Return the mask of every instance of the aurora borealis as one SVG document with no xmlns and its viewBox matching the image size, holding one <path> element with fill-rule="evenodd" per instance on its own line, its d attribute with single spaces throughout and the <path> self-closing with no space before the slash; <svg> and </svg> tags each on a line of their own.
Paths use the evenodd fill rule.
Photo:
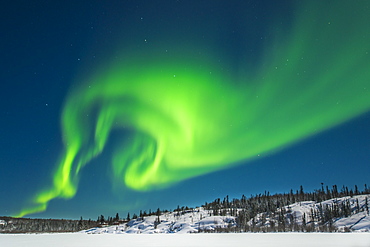
<svg viewBox="0 0 370 247">
<path fill-rule="evenodd" d="M 111 207 L 120 210 L 138 210 L 139 205 L 157 208 L 156 204 L 144 204 L 139 195 L 167 198 L 177 186 L 187 188 L 187 182 L 199 178 L 198 185 L 204 187 L 204 194 L 213 189 L 212 181 L 218 176 L 223 179 L 228 169 L 239 169 L 251 177 L 243 186 L 259 183 L 247 166 L 253 166 L 253 162 L 271 161 L 273 156 L 290 149 L 310 137 L 323 135 L 330 129 L 360 116 L 367 124 L 370 107 L 370 30 L 366 27 L 370 20 L 369 2 L 359 1 L 354 3 L 343 1 L 328 2 L 312 1 L 297 3 L 286 1 L 268 7 L 254 3 L 244 4 L 240 1 L 235 1 L 235 6 L 219 1 L 214 7 L 217 13 L 225 13 L 223 18 L 234 18 L 226 11 L 236 11 L 240 16 L 238 20 L 247 20 L 248 15 L 266 17 L 264 21 L 238 26 L 240 35 L 256 42 L 250 42 L 247 48 L 210 44 L 213 37 L 226 36 L 212 25 L 204 33 L 212 34 L 207 42 L 196 38 L 195 32 L 187 30 L 187 43 L 168 34 L 168 27 L 158 26 L 158 33 L 153 34 L 160 42 L 148 47 L 133 46 L 141 33 L 127 24 L 122 38 L 114 37 L 112 47 L 93 47 L 101 51 L 100 59 L 82 64 L 71 77 L 71 84 L 60 101 L 60 114 L 62 145 L 59 154 L 54 153 L 56 164 L 34 165 L 49 167 L 52 179 L 47 180 L 47 174 L 37 178 L 47 181 L 35 191 L 23 196 L 31 199 L 10 213 L 20 216 L 47 211 L 49 204 L 59 198 L 78 200 L 82 185 L 97 183 L 83 179 L 84 173 L 93 174 L 89 166 L 95 167 L 97 174 L 106 171 L 102 178 L 112 184 L 122 208 L 117 205 Z M 189 13 L 177 6 L 189 20 L 184 21 L 194 29 L 199 18 L 205 22 L 201 27 L 208 27 L 208 20 L 221 22 L 209 13 L 199 17 L 190 16 L 191 3 L 183 3 Z M 348 160 L 348 166 L 355 166 L 367 170 L 369 154 L 361 153 L 363 159 L 353 163 Z M 290 173 L 276 172 L 281 179 L 298 176 L 300 164 L 291 164 L 294 168 Z M 302 153 L 286 151 L 285 155 L 294 157 L 302 163 L 307 150 Z M 318 181 L 314 179 L 313 183 L 348 183 L 337 178 L 331 178 L 326 181 Z M 198 4 L 204 12 L 211 3 L 206 1 Z M 274 188 L 273 182 L 268 182 L 258 189 Z M 369 150 L 369 142 L 358 143 L 365 150 Z M 343 169 L 332 159 L 330 167 Z M 265 170 L 273 165 L 260 165 L 256 169 Z M 332 170 L 318 177 L 322 179 L 333 173 Z M 246 28 L 258 24 L 260 31 Z M 137 15 L 137 19 L 141 22 L 148 17 Z M 365 132 L 360 135 L 369 136 L 368 128 L 364 127 Z M 330 155 L 335 157 L 338 150 L 332 149 Z M 141 8 L 150 9 L 143 0 Z M 310 156 L 319 156 L 316 151 L 311 151 Z M 235 188 L 239 193 L 241 184 L 236 184 Z M 172 23 L 175 28 L 184 23 Z M 304 182 L 309 180 L 308 175 L 300 181 Z M 290 158 L 276 158 L 287 162 Z M 82 197 L 78 205 L 86 203 Z M 225 4 L 230 10 L 221 10 Z M 151 40 L 144 38 L 144 45 Z M 152 13 L 152 19 L 160 16 Z M 262 32 L 264 38 L 257 41 Z M 340 171 L 344 175 L 349 173 Z"/>
</svg>

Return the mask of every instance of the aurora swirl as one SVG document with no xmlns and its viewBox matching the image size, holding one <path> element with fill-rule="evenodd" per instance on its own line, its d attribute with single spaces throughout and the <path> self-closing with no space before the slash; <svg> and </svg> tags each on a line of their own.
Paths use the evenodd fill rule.
<svg viewBox="0 0 370 247">
<path fill-rule="evenodd" d="M 114 152 L 111 167 L 115 183 L 122 183 L 131 189 L 144 191 L 166 187 L 186 179 L 229 167 L 276 151 L 369 111 L 370 107 L 370 32 L 367 27 L 370 17 L 360 1 L 351 3 L 340 1 L 333 6 L 310 3 L 297 13 L 296 20 L 288 37 L 277 37 L 275 41 L 267 46 L 257 71 L 249 76 L 247 67 L 237 76 L 226 73 L 209 58 L 201 61 L 194 60 L 180 53 L 176 57 L 155 56 L 139 59 L 128 59 L 124 62 L 114 62 L 89 76 L 72 90 L 68 96 L 61 116 L 62 132 L 65 149 L 53 178 L 53 185 L 34 196 L 33 204 L 21 212 L 20 216 L 45 210 L 50 200 L 57 198 L 71 198 L 76 194 L 79 176 L 84 166 L 101 153 L 112 135 L 123 137 Z"/>
</svg>

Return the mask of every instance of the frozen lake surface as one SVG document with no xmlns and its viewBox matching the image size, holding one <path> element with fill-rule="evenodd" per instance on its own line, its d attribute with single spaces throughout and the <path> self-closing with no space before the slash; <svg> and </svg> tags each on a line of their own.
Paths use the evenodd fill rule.
<svg viewBox="0 0 370 247">
<path fill-rule="evenodd" d="M 10 247 L 14 246 L 43 247 L 61 247 L 74 246 L 79 247 L 86 246 L 113 246 L 159 246 L 163 247 L 170 246 L 210 246 L 214 247 L 221 246 L 231 246 L 235 247 L 244 246 L 256 246 L 260 247 L 269 246 L 281 246 L 288 247 L 305 246 L 310 247 L 319 246 L 352 247 L 370 247 L 370 233 L 242 233 L 236 234 L 232 233 L 226 234 L 93 234 L 71 233 L 65 233 L 63 234 L 0 234 L 0 246 L 5 246 Z"/>
</svg>

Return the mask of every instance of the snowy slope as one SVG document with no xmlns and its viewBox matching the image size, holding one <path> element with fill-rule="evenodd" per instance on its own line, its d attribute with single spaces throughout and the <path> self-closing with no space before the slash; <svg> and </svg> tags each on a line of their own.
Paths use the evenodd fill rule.
<svg viewBox="0 0 370 247">
<path fill-rule="evenodd" d="M 370 247 L 370 234 L 366 233 L 353 233 L 349 234 L 345 233 L 241 233 L 219 234 L 121 234 L 90 234 L 70 233 L 64 234 L 60 233 L 58 234 L 0 234 L 0 246 L 13 247 L 25 246 L 30 247 L 79 247 L 83 246 L 87 247 L 115 247 L 119 246 L 162 247 L 187 247 L 191 246 L 196 247 L 223 247 L 227 246 L 238 247 L 252 246 L 297 247 Z"/>
<path fill-rule="evenodd" d="M 122 234 L 126 233 L 137 234 L 142 233 L 146 234 L 161 233 L 193 233 L 198 232 L 198 229 L 205 230 L 212 230 L 216 228 L 223 228 L 236 226 L 236 219 L 232 216 L 213 216 L 211 211 L 201 207 L 193 210 L 188 210 L 182 213 L 172 212 L 165 213 L 160 216 L 160 224 L 156 223 L 158 216 L 149 216 L 132 220 L 126 224 L 97 228 L 93 228 L 88 230 L 82 231 L 83 233 L 98 234 L 103 233 Z M 334 203 L 339 204 L 344 201 L 348 201 L 351 207 L 352 215 L 346 218 L 338 218 L 332 223 L 340 231 L 345 231 L 345 229 L 357 232 L 370 232 L 370 217 L 366 211 L 356 213 L 357 205 L 357 200 L 360 208 L 364 208 L 366 196 L 370 202 L 370 195 L 358 195 L 360 196 L 337 198 L 317 203 L 313 201 L 298 202 L 284 207 L 285 215 L 290 214 L 297 224 L 301 225 L 303 221 L 303 214 L 306 218 L 306 224 L 319 224 L 311 220 L 309 216 L 312 209 L 317 209 L 320 207 L 330 206 Z M 275 221 L 277 217 L 266 218 L 265 214 L 259 214 L 255 217 L 254 224 L 259 226 L 263 225 L 268 226 L 271 221 Z M 248 224 L 253 225 L 252 220 Z"/>
<path fill-rule="evenodd" d="M 303 216 L 305 216 L 306 225 L 313 224 L 317 225 L 319 223 L 316 221 L 312 221 L 310 215 L 312 211 L 310 210 L 318 210 L 319 208 L 332 207 L 334 204 L 339 205 L 345 202 L 349 202 L 352 214 L 350 217 L 336 218 L 332 224 L 340 231 L 349 230 L 359 232 L 370 232 L 370 217 L 366 211 L 361 212 L 357 212 L 357 205 L 361 209 L 365 209 L 365 205 L 366 197 L 370 203 L 370 195 L 357 195 L 359 196 L 336 198 L 328 200 L 318 203 L 311 201 L 298 202 L 284 207 L 285 215 L 286 217 L 290 213 L 292 220 L 293 218 L 298 225 L 302 225 L 303 221 Z M 271 220 L 276 222 L 276 217 L 266 217 L 263 219 L 263 214 L 258 214 L 255 220 L 255 225 L 261 226 L 263 221 L 265 226 L 269 226 Z M 252 221 L 248 222 L 251 226 Z"/>
<path fill-rule="evenodd" d="M 235 217 L 229 216 L 210 216 L 210 212 L 200 207 L 193 210 L 189 210 L 183 213 L 171 212 L 160 215 L 160 223 L 156 225 L 157 216 L 149 216 L 132 220 L 126 224 L 124 224 L 117 226 L 111 226 L 107 227 L 90 229 L 82 232 L 89 233 L 113 233 L 117 234 L 122 233 L 171 233 L 187 233 L 198 232 L 198 228 L 203 229 L 211 230 L 217 227 L 235 226 Z"/>
</svg>

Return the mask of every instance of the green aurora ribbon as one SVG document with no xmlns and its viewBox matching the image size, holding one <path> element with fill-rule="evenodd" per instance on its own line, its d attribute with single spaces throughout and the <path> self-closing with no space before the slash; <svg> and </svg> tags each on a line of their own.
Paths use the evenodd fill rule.
<svg viewBox="0 0 370 247">
<path fill-rule="evenodd" d="M 45 210 L 50 200 L 57 198 L 71 198 L 76 194 L 79 175 L 85 165 L 102 152 L 111 134 L 125 130 L 121 144 L 117 145 L 112 164 L 115 181 L 123 182 L 127 187 L 142 191 L 161 188 L 192 177 L 227 168 L 240 162 L 253 159 L 280 149 L 367 112 L 370 108 L 370 16 L 366 1 L 335 1 L 330 4 L 319 4 L 315 1 L 297 12 L 296 21 L 287 38 L 277 40 L 266 48 L 257 71 L 251 76 L 230 76 L 210 61 L 197 61 L 188 56 L 162 57 L 151 56 L 127 62 L 115 63 L 92 76 L 71 91 L 67 99 L 62 115 L 62 127 L 65 150 L 54 175 L 53 185 L 36 195 L 31 206 L 25 208 L 17 217 Z"/>
</svg>

